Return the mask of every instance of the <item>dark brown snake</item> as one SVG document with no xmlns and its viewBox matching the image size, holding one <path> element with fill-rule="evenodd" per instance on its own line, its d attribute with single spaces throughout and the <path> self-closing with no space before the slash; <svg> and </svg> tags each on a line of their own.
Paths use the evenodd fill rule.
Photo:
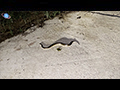
<svg viewBox="0 0 120 90">
<path fill-rule="evenodd" d="M 52 47 L 54 45 L 59 44 L 66 45 L 70 46 L 73 42 L 78 42 L 76 43 L 80 44 L 76 39 L 63 37 L 63 38 L 58 39 L 58 40 L 53 43 L 49 45 L 47 45 L 43 42 L 40 43 L 41 47 L 45 49 Z"/>
</svg>

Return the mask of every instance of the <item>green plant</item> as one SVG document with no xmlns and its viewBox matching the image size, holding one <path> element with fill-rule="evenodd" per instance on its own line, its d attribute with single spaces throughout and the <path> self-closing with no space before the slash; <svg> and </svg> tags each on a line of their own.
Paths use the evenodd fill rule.
<svg viewBox="0 0 120 90">
<path fill-rule="evenodd" d="M 11 30 L 10 29 L 10 34 L 13 35 L 13 31 Z"/>
<path fill-rule="evenodd" d="M 3 22 L 2 25 L 4 29 L 3 31 L 2 29 L 2 33 L 4 33 L 6 30 L 6 28 Z"/>
<path fill-rule="evenodd" d="M 45 14 L 47 18 L 50 17 L 49 14 L 49 12 L 47 11 L 45 11 Z"/>
<path fill-rule="evenodd" d="M 13 31 L 11 30 L 11 26 L 9 26 L 9 30 L 11 31 L 8 32 L 12 35 L 13 35 Z"/>
<path fill-rule="evenodd" d="M 24 31 L 20 28 L 19 31 L 22 32 Z"/>
<path fill-rule="evenodd" d="M 13 23 L 13 19 L 12 18 L 10 19 L 11 23 Z"/>
<path fill-rule="evenodd" d="M 61 11 L 45 11 L 45 13 L 44 13 L 47 19 L 51 18 L 56 16 L 56 15 L 61 13 Z"/>
<path fill-rule="evenodd" d="M 60 11 L 54 11 L 53 13 L 55 17 L 57 14 L 60 14 Z"/>
</svg>

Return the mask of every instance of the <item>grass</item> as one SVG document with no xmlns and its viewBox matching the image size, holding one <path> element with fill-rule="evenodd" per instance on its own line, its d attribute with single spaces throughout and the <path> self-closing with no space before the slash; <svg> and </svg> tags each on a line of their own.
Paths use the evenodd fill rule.
<svg viewBox="0 0 120 90">
<path fill-rule="evenodd" d="M 0 43 L 8 38 L 12 37 L 21 33 L 24 33 L 27 29 L 31 27 L 31 24 L 36 25 L 38 25 L 44 23 L 45 20 L 51 19 L 55 17 L 57 15 L 63 12 L 61 11 L 4 11 L 4 12 L 9 14 L 11 17 L 11 19 L 6 19 L 1 16 L 0 17 Z M 2 13 L 4 13 L 0 11 L 0 15 Z"/>
<path fill-rule="evenodd" d="M 60 11 L 56 11 L 52 12 L 48 11 L 45 11 L 45 16 L 49 19 L 56 16 L 58 14 L 60 14 Z"/>
</svg>

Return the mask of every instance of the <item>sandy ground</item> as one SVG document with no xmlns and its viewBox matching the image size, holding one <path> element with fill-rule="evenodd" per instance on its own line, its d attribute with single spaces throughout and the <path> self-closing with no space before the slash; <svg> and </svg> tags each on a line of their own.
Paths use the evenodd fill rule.
<svg viewBox="0 0 120 90">
<path fill-rule="evenodd" d="M 11 78 L 20 79 L 18 78 L 27 79 L 31 78 L 48 79 L 76 79 L 74 78 L 81 79 L 108 79 L 106 78 L 120 79 L 120 11 L 93 11 L 89 12 L 85 11 L 75 11 L 65 15 L 62 15 L 65 17 L 59 20 L 57 16 L 52 20 L 50 20 L 46 21 L 44 26 L 41 28 L 32 27 L 25 32 L 27 33 L 23 35 L 19 35 L 12 38 L 8 39 L 0 44 L 0 78 L 3 79 Z M 80 45 L 75 42 L 70 46 L 64 46 L 59 44 L 52 47 L 48 49 L 44 49 L 38 44 L 41 42 L 47 43 L 51 43 L 57 40 L 62 37 L 73 38 L 77 39 L 80 43 Z M 56 49 L 60 47 L 61 47 L 61 52 Z"/>
</svg>

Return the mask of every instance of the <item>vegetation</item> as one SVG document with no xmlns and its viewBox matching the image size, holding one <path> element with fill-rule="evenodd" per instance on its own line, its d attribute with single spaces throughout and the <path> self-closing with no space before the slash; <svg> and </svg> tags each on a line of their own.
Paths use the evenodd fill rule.
<svg viewBox="0 0 120 90">
<path fill-rule="evenodd" d="M 45 20 L 51 19 L 55 17 L 57 15 L 63 12 L 61 11 L 3 11 L 5 12 L 0 11 L 0 14 L 6 12 L 4 13 L 8 13 L 11 17 L 11 19 L 6 19 L 1 16 L 0 17 L 0 43 L 6 39 L 14 36 L 24 32 L 29 28 L 32 26 L 30 25 L 37 25 L 42 27 Z"/>
</svg>

